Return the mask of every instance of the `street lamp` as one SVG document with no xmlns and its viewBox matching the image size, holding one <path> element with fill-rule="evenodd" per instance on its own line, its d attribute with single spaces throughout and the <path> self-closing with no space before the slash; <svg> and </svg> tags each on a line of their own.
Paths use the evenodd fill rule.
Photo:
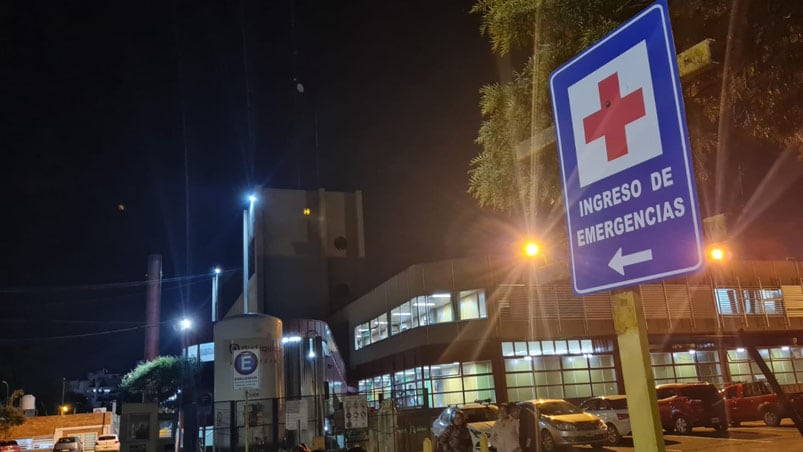
<svg viewBox="0 0 803 452">
<path fill-rule="evenodd" d="M 724 261 L 727 256 L 727 251 L 724 247 L 718 246 L 712 246 L 708 251 L 708 256 L 710 260 L 719 262 Z"/>
<path fill-rule="evenodd" d="M 212 305 L 212 322 L 216 322 L 218 315 L 218 297 L 219 277 L 223 270 L 218 266 L 213 268 L 212 289 L 211 297 Z"/>
<path fill-rule="evenodd" d="M 540 253 L 540 247 L 538 243 L 531 240 L 527 240 L 523 247 L 524 254 L 527 260 L 528 272 L 527 292 L 528 300 L 528 311 L 529 341 L 535 341 L 534 320 L 534 313 L 535 291 L 537 286 L 536 263 L 536 257 L 543 257 Z M 536 404 L 533 404 L 535 425 L 535 450 L 541 452 L 541 433 L 539 425 L 540 414 Z M 537 387 L 533 386 L 535 395 L 537 399 Z"/>
<path fill-rule="evenodd" d="M 249 207 L 243 210 L 243 313 L 247 315 L 250 311 L 249 302 L 249 279 L 251 270 L 256 271 L 256 268 L 249 269 L 250 256 L 249 251 L 250 243 L 254 234 L 253 227 L 254 217 L 254 206 L 258 199 L 256 195 L 252 193 L 248 197 L 249 203 Z M 254 253 L 256 256 L 256 249 Z M 256 267 L 256 260 L 254 263 Z"/>
</svg>

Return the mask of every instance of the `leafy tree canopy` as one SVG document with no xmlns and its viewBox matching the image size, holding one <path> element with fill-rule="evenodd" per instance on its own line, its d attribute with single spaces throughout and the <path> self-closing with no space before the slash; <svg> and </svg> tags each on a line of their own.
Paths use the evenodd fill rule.
<svg viewBox="0 0 803 452">
<path fill-rule="evenodd" d="M 7 404 L 0 406 L 0 439 L 7 439 L 11 429 L 13 427 L 21 425 L 25 423 L 26 419 L 22 410 L 18 405 L 18 401 L 22 398 L 24 392 L 18 389 L 13 392 Z"/>
<path fill-rule="evenodd" d="M 151 361 L 143 363 L 124 376 L 121 387 L 129 400 L 141 400 L 151 402 L 163 402 L 175 394 L 181 386 L 182 376 L 188 377 L 198 372 L 198 366 L 196 361 L 192 359 L 170 356 L 161 356 Z"/>
<path fill-rule="evenodd" d="M 516 59 L 517 53 L 528 55 L 508 82 L 483 86 L 480 91 L 480 107 L 484 118 L 476 141 L 483 149 L 471 162 L 468 190 L 481 206 L 524 216 L 529 225 L 539 216 L 548 216 L 560 210 L 560 185 L 555 144 L 543 147 L 536 153 L 531 153 L 526 141 L 551 130 L 552 116 L 548 98 L 548 73 L 646 6 L 650 1 L 571 0 L 478 0 L 471 11 L 481 16 L 481 32 L 489 38 L 492 50 L 500 56 Z M 762 140 L 777 149 L 794 151 L 803 157 L 803 103 L 803 2 L 731 0 L 687 0 L 670 2 L 676 47 L 680 52 L 705 39 L 713 38 L 715 54 L 723 57 L 704 75 L 683 83 L 687 114 L 698 181 L 704 183 L 715 170 L 713 155 L 730 144 L 726 138 L 733 132 Z"/>
</svg>

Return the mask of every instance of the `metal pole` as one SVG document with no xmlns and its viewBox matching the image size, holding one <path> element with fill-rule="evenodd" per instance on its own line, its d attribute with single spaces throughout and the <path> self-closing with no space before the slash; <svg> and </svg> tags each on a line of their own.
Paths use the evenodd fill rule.
<svg viewBox="0 0 803 452">
<path fill-rule="evenodd" d="M 661 421 L 657 406 L 657 399 L 649 353 L 649 344 L 646 333 L 646 323 L 640 294 L 635 290 L 627 289 L 613 292 L 611 296 L 613 304 L 614 324 L 618 342 L 618 346 L 631 422 L 635 450 L 664 452 L 665 448 Z"/>
<path fill-rule="evenodd" d="M 243 214 L 243 313 L 246 314 L 249 312 L 248 301 L 249 271 L 249 213 L 248 209 L 244 209 Z"/>
<path fill-rule="evenodd" d="M 217 321 L 218 311 L 218 298 L 219 276 L 220 268 L 214 268 L 214 275 L 212 281 L 212 292 L 211 296 L 212 306 L 212 311 L 211 318 L 213 323 Z"/>
<path fill-rule="evenodd" d="M 249 452 L 249 429 L 248 406 L 248 392 L 249 391 L 245 390 L 244 412 L 244 416 L 245 444 L 245 452 Z"/>
</svg>

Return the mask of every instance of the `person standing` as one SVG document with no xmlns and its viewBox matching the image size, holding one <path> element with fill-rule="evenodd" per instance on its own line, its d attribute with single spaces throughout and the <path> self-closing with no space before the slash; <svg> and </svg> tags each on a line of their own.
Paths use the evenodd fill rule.
<svg viewBox="0 0 803 452">
<path fill-rule="evenodd" d="M 464 412 L 458 409 L 453 415 L 452 422 L 444 431 L 438 439 L 438 446 L 440 451 L 447 452 L 473 452 L 474 446 L 472 442 L 471 435 L 467 427 Z"/>
<path fill-rule="evenodd" d="M 519 430 L 518 441 L 522 452 L 535 452 L 541 448 L 537 448 L 536 439 L 536 433 L 535 429 L 538 428 L 535 412 L 526 405 L 518 406 L 517 405 L 516 416 L 519 422 Z"/>
<path fill-rule="evenodd" d="M 505 404 L 499 406 L 499 416 L 492 429 L 491 436 L 491 443 L 498 452 L 522 452 L 519 443 L 519 420 L 512 417 L 510 412 L 514 407 Z"/>
</svg>

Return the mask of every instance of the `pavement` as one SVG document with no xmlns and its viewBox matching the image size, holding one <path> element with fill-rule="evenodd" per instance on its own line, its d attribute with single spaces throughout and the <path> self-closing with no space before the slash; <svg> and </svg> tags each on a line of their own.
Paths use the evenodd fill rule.
<svg viewBox="0 0 803 452">
<path fill-rule="evenodd" d="M 803 438 L 790 419 L 784 419 L 780 427 L 769 427 L 760 422 L 746 422 L 737 427 L 730 427 L 726 435 L 707 428 L 695 428 L 691 435 L 684 435 L 668 434 L 664 435 L 666 452 L 696 451 L 719 452 L 764 451 L 773 449 L 785 452 L 803 452 Z M 595 450 L 601 451 L 634 452 L 632 438 L 626 436 L 621 445 L 616 447 L 607 447 Z M 589 446 L 564 449 L 566 451 L 587 451 L 592 450 Z"/>
</svg>

